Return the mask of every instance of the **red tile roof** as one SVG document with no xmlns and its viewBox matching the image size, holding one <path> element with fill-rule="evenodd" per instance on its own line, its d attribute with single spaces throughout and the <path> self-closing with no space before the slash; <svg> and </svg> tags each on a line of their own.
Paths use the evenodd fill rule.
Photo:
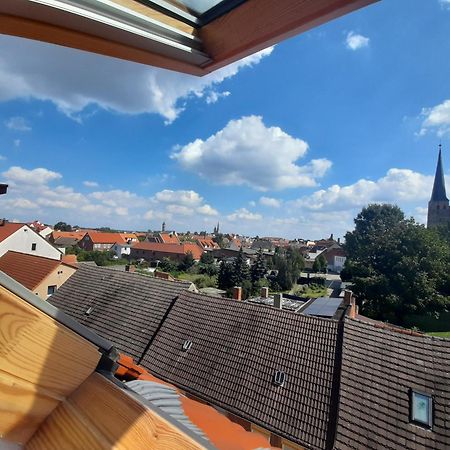
<svg viewBox="0 0 450 450">
<path fill-rule="evenodd" d="M 52 233 L 52 239 L 55 240 L 62 237 L 67 238 L 71 238 L 81 240 L 86 233 L 87 232 L 81 231 L 75 231 L 67 232 L 55 230 Z"/>
<path fill-rule="evenodd" d="M 12 251 L 9 251 L 0 258 L 0 271 L 2 271 L 20 283 L 27 288 L 31 290 L 38 286 L 46 277 L 60 265 L 63 264 L 61 261 L 44 257 L 26 254 Z"/>
<path fill-rule="evenodd" d="M 174 233 L 160 233 L 159 236 L 160 240 L 161 238 L 162 243 L 171 244 L 179 244 L 180 242 L 177 235 Z"/>
<path fill-rule="evenodd" d="M 217 249 L 221 248 L 219 246 L 212 238 L 208 237 L 204 237 L 200 238 L 196 238 L 196 242 L 203 248 L 212 248 Z"/>
<path fill-rule="evenodd" d="M 145 242 L 139 242 L 133 245 L 132 248 L 135 249 L 151 251 L 169 253 L 181 255 L 191 252 L 195 260 L 199 260 L 203 252 L 203 251 L 197 244 L 191 243 L 173 244 L 169 244 L 153 242 Z"/>
<path fill-rule="evenodd" d="M 126 243 L 127 241 L 121 233 L 96 232 L 91 231 L 87 233 L 90 237 L 93 243 L 96 244 L 107 244 L 112 243 L 110 244 L 121 243 Z"/>
<path fill-rule="evenodd" d="M 119 379 L 150 381 L 173 388 L 180 398 L 184 414 L 188 417 L 191 422 L 201 429 L 217 449 L 222 450 L 251 450 L 259 448 L 263 449 L 268 449 L 272 448 L 267 438 L 259 434 L 247 431 L 241 426 L 233 422 L 225 416 L 212 407 L 204 403 L 182 395 L 178 389 L 172 384 L 165 382 L 151 374 L 142 367 L 135 364 L 130 356 L 120 354 L 116 375 Z"/>
<path fill-rule="evenodd" d="M 24 226 L 24 224 L 22 223 L 10 223 L 8 222 L 0 226 L 0 242 L 1 242 L 11 235 Z"/>
</svg>

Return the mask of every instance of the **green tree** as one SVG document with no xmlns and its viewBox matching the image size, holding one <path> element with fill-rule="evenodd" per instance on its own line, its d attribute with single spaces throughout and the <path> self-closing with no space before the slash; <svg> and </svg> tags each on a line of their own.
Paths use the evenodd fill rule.
<svg viewBox="0 0 450 450">
<path fill-rule="evenodd" d="M 313 264 L 312 269 L 315 273 L 321 272 L 321 264 L 318 258 L 319 257 L 316 257 Z"/>
<path fill-rule="evenodd" d="M 178 270 L 185 272 L 189 270 L 195 263 L 192 252 L 188 251 L 185 255 L 180 262 L 178 266 Z"/>
<path fill-rule="evenodd" d="M 214 262 L 214 257 L 211 251 L 205 251 L 207 252 L 203 252 L 200 259 L 200 263 L 205 264 L 213 264 Z"/>
<path fill-rule="evenodd" d="M 226 290 L 227 290 L 233 287 L 233 269 L 232 265 L 223 261 L 222 261 L 220 265 L 218 276 L 218 285 L 219 289 Z"/>
<path fill-rule="evenodd" d="M 320 267 L 320 271 L 322 272 L 326 272 L 327 264 L 326 258 L 325 258 L 323 254 L 320 254 L 317 259 L 319 263 Z"/>
<path fill-rule="evenodd" d="M 245 259 L 242 248 L 241 248 L 232 266 L 233 272 L 232 277 L 232 281 L 234 286 L 242 286 L 243 282 L 250 279 L 249 267 Z"/>
<path fill-rule="evenodd" d="M 277 277 L 276 275 L 275 281 L 280 288 L 283 291 L 292 289 L 293 283 L 292 273 L 286 260 L 287 259 L 282 259 L 279 263 L 277 268 L 278 272 Z"/>
<path fill-rule="evenodd" d="M 261 248 L 258 252 L 257 257 L 255 261 L 251 267 L 250 274 L 252 283 L 255 284 L 261 279 L 264 278 L 265 275 L 267 271 L 266 264 L 264 256 L 262 249 Z"/>
<path fill-rule="evenodd" d="M 158 269 L 164 272 L 172 273 L 177 271 L 177 265 L 174 261 L 169 258 L 165 257 L 160 262 L 158 266 Z"/>
<path fill-rule="evenodd" d="M 385 320 L 402 325 L 406 316 L 413 314 L 437 314 L 449 307 L 450 283 L 449 277 L 450 247 L 437 230 L 429 230 L 418 224 L 412 219 L 405 219 L 403 212 L 396 206 L 375 204 L 364 208 L 355 219 L 355 230 L 346 234 L 346 249 L 348 261 L 345 268 L 343 278 L 351 280 L 355 294 L 359 300 L 362 313 L 379 320 Z"/>
<path fill-rule="evenodd" d="M 72 231 L 72 227 L 71 225 L 64 222 L 59 222 L 54 225 L 54 229 L 60 231 Z"/>
</svg>

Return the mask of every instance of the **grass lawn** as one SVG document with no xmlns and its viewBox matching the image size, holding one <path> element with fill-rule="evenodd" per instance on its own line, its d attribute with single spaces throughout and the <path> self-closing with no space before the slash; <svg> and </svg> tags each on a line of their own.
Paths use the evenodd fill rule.
<svg viewBox="0 0 450 450">
<path fill-rule="evenodd" d="M 217 287 L 217 276 L 212 277 L 205 274 L 179 273 L 176 277 L 180 279 L 189 281 L 194 283 L 198 288 L 211 287 Z"/>
<path fill-rule="evenodd" d="M 432 332 L 426 333 L 429 335 L 445 338 L 450 338 L 450 331 L 446 331 L 444 332 Z"/>
<path fill-rule="evenodd" d="M 327 290 L 325 287 L 313 284 L 313 285 L 308 286 L 300 295 L 300 297 L 307 298 L 311 298 L 326 297 L 327 295 Z"/>
<path fill-rule="evenodd" d="M 411 315 L 405 317 L 405 326 L 408 328 L 412 327 L 416 327 L 420 330 L 430 335 L 447 338 L 450 338 L 450 311 L 445 313 L 441 313 L 438 318 L 432 316 L 422 315 Z"/>
</svg>

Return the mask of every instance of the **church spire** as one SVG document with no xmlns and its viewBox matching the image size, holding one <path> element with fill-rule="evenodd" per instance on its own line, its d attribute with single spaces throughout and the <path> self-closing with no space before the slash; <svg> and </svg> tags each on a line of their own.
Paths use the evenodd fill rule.
<svg viewBox="0 0 450 450">
<path fill-rule="evenodd" d="M 441 144 L 439 144 L 439 153 L 434 182 L 432 193 L 430 201 L 448 201 L 446 194 L 444 174 L 442 160 Z"/>
</svg>

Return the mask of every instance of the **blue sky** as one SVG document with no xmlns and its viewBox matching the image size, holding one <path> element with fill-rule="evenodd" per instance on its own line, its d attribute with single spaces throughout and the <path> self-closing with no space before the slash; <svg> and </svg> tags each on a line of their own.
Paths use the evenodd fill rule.
<svg viewBox="0 0 450 450">
<path fill-rule="evenodd" d="M 366 203 L 378 201 L 396 203 L 419 221 L 424 222 L 436 162 L 437 144 L 442 141 L 445 165 L 450 172 L 450 0 L 385 0 L 284 42 L 202 79 L 59 47 L 5 36 L 0 37 L 0 179 L 10 184 L 9 194 L 1 199 L 3 217 L 20 220 L 38 219 L 52 224 L 60 220 L 85 226 L 107 226 L 132 229 L 158 229 L 163 220 L 175 230 L 211 230 L 219 220 L 223 231 L 254 235 L 317 238 L 333 233 L 338 236 L 353 227 L 352 218 Z"/>
</svg>

